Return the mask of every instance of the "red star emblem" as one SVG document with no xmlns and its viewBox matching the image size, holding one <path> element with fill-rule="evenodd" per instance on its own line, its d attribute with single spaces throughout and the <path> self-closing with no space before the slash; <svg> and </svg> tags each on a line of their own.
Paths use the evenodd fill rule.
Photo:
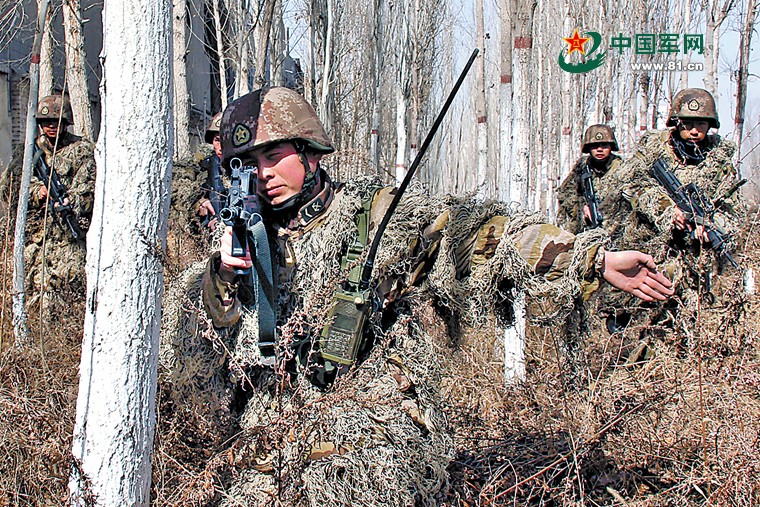
<svg viewBox="0 0 760 507">
<path fill-rule="evenodd" d="M 586 37 L 581 37 L 577 29 L 575 29 L 572 37 L 562 39 L 569 44 L 567 54 L 570 55 L 575 51 L 579 51 L 585 55 L 584 44 L 591 39 Z"/>
</svg>

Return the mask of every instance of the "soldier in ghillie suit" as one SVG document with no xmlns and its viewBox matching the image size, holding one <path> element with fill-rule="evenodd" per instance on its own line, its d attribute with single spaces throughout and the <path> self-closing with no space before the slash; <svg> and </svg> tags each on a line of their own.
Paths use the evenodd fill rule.
<svg viewBox="0 0 760 507">
<path fill-rule="evenodd" d="M 222 148 L 220 134 L 222 111 L 213 117 L 208 126 L 205 133 L 205 141 L 213 146 L 213 153 L 201 161 L 199 165 L 207 177 L 201 188 L 201 195 L 195 205 L 195 212 L 205 225 L 213 232 L 218 222 L 218 215 L 226 201 L 226 192 L 229 178 L 222 169 Z"/>
<path fill-rule="evenodd" d="M 746 206 L 737 190 L 737 173 L 731 161 L 736 144 L 708 131 L 719 128 L 714 98 L 704 89 L 684 89 L 675 94 L 666 124 L 670 129 L 648 131 L 639 142 L 635 154 L 621 166 L 618 178 L 622 183 L 618 200 L 625 204 L 618 209 L 629 211 L 616 218 L 619 228 L 614 245 L 619 248 L 629 248 L 646 244 L 648 250 L 677 283 L 680 306 L 696 307 L 700 298 L 703 306 L 721 298 L 720 275 L 728 265 L 725 256 L 715 252 L 701 224 L 690 221 L 669 196 L 665 188 L 653 177 L 653 167 L 660 158 L 683 185 L 694 184 L 702 191 L 706 203 L 718 204 L 710 227 L 725 233 L 728 238 L 740 227 Z M 643 312 L 644 317 L 633 322 L 653 324 L 673 318 L 673 311 L 662 312 L 661 305 L 642 305 L 633 300 L 623 301 L 619 294 L 606 302 L 611 310 L 628 307 L 621 320 L 625 325 L 634 313 Z M 729 239 L 723 246 L 730 252 L 735 247 Z"/>
<path fill-rule="evenodd" d="M 592 226 L 591 210 L 584 195 L 583 178 L 584 173 L 588 174 L 591 179 L 597 198 L 600 203 L 610 194 L 620 192 L 613 183 L 614 178 L 607 178 L 608 173 L 614 174 L 622 159 L 615 152 L 620 151 L 613 131 L 609 126 L 602 124 L 589 126 L 584 134 L 581 149 L 583 155 L 578 159 L 571 172 L 559 187 L 557 196 L 558 200 L 557 219 L 558 225 L 576 234 Z M 599 207 L 603 217 L 605 212 Z"/>
<path fill-rule="evenodd" d="M 64 288 L 83 295 L 86 283 L 84 267 L 86 250 L 85 237 L 92 216 L 95 172 L 94 147 L 91 142 L 68 132 L 68 127 L 73 124 L 72 110 L 68 100 L 60 95 L 50 95 L 40 99 L 36 114 L 36 121 L 42 133 L 35 141 L 35 164 L 44 164 L 55 172 L 63 185 L 65 198 L 62 203 L 53 203 L 49 194 L 46 181 L 40 181 L 34 174 L 31 179 L 26 235 L 27 243 L 24 251 L 26 280 L 26 286 L 35 294 L 29 301 L 33 302 L 43 292 L 52 295 Z M 0 187 L 5 191 L 17 192 L 21 171 L 21 157 L 17 157 L 6 172 Z M 68 224 L 60 211 L 63 207 L 70 208 L 72 224 Z M 13 190 L 8 186 L 13 172 Z M 78 234 L 72 232 L 72 226 L 78 229 Z"/>
<path fill-rule="evenodd" d="M 442 415 L 447 403 L 439 390 L 452 344 L 433 333 L 423 317 L 434 306 L 459 323 L 481 325 L 493 312 L 508 308 L 515 289 L 549 297 L 560 305 L 570 306 L 575 295 L 602 278 L 647 300 L 662 300 L 672 292 L 669 281 L 656 271 L 650 257 L 638 252 L 609 252 L 603 246 L 604 233 L 595 231 L 575 236 L 546 223 L 538 214 L 515 210 L 504 204 L 453 197 L 430 198 L 417 186 L 411 186 L 388 224 L 366 294 L 355 292 L 369 243 L 396 191 L 367 176 L 338 186 L 321 167 L 320 159 L 334 149 L 313 109 L 299 94 L 286 88 L 264 88 L 233 101 L 224 112 L 221 133 L 225 166 L 232 169 L 233 184 L 237 173 L 250 169 L 260 202 L 261 223 L 253 215 L 249 224 L 264 227 L 270 240 L 257 241 L 257 255 L 232 256 L 233 233 L 228 227 L 221 239 L 221 247 L 208 261 L 189 268 L 180 284 L 169 289 L 162 335 L 161 365 L 178 399 L 194 405 L 220 424 L 239 424 L 242 431 L 230 448 L 209 464 L 203 477 L 233 477 L 221 505 L 302 505 L 435 505 L 448 480 L 446 469 L 453 457 L 452 430 Z M 251 288 L 248 277 L 235 272 L 253 266 L 264 286 Z M 188 495 L 201 503 L 213 501 L 213 488 L 201 488 Z M 329 313 L 340 306 L 367 309 L 365 325 L 358 324 L 356 311 Z M 333 341 L 356 346 L 356 356 L 334 346 Z M 271 265 L 263 253 L 271 246 Z"/>
</svg>

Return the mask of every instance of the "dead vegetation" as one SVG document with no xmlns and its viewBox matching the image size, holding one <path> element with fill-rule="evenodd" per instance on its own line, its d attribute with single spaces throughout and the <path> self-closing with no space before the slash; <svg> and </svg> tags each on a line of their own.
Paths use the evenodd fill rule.
<svg viewBox="0 0 760 507">
<path fill-rule="evenodd" d="M 741 275 L 728 272 L 728 304 L 681 309 L 677 323 L 642 334 L 642 329 L 628 329 L 622 333 L 584 333 L 579 341 L 569 342 L 558 325 L 529 329 L 527 377 L 522 385 L 503 386 L 495 328 L 470 333 L 443 355 L 446 374 L 442 385 L 449 427 L 455 428 L 455 456 L 449 467 L 449 488 L 440 495 L 439 504 L 452 506 L 521 505 L 616 505 L 627 506 L 714 505 L 748 506 L 760 504 L 760 357 L 758 353 L 760 298 L 743 294 Z M 24 351 L 12 347 L 9 297 L 12 266 L 4 255 L 0 366 L 0 505 L 61 505 L 65 503 L 76 395 L 82 308 L 72 293 L 59 295 L 70 305 L 40 329 L 36 311 L 29 312 L 38 347 Z M 201 413 L 174 404 L 165 386 L 161 386 L 154 465 L 154 506 L 217 505 L 231 478 L 250 464 L 242 456 L 236 432 L 217 427 Z M 203 256 L 203 249 L 184 233 L 170 235 L 167 277 L 178 273 L 189 261 Z M 737 260 L 745 267 L 760 268 L 760 226 L 756 210 L 744 229 Z M 447 335 L 441 319 L 429 308 L 422 319 L 430 334 Z"/>
</svg>

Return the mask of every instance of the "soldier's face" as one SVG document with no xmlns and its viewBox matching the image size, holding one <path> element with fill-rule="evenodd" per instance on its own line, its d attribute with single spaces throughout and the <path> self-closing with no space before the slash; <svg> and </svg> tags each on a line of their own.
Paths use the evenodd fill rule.
<svg viewBox="0 0 760 507">
<path fill-rule="evenodd" d="M 45 135 L 49 138 L 54 139 L 58 136 L 59 130 L 58 126 L 58 122 L 53 120 L 44 121 L 39 123 L 41 129 L 44 135 Z"/>
<path fill-rule="evenodd" d="M 604 160 L 610 156 L 611 151 L 611 147 L 610 143 L 596 143 L 590 146 L 590 152 L 591 156 L 598 160 Z"/>
<path fill-rule="evenodd" d="M 698 142 L 704 140 L 709 129 L 709 122 L 702 120 L 681 120 L 681 126 L 679 133 L 682 139 L 687 141 Z"/>
<path fill-rule="evenodd" d="M 214 152 L 219 159 L 222 159 L 222 150 L 221 139 L 219 135 L 216 135 L 213 139 L 212 143 Z"/>
<path fill-rule="evenodd" d="M 257 193 L 271 205 L 279 205 L 299 193 L 303 187 L 305 175 L 305 169 L 292 143 L 287 142 L 264 147 L 253 151 L 250 158 L 245 161 L 258 167 Z M 309 154 L 307 158 L 312 171 L 316 171 L 317 164 L 321 156 Z"/>
</svg>

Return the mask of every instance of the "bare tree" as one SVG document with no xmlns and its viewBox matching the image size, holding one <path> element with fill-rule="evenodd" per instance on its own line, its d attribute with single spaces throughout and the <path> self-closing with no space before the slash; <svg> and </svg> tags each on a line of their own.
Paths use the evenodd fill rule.
<svg viewBox="0 0 760 507">
<path fill-rule="evenodd" d="M 188 21 L 187 14 L 187 0 L 173 0 L 173 52 L 172 56 L 174 93 L 173 110 L 175 120 L 174 141 L 174 152 L 177 159 L 185 159 L 192 155 L 189 132 L 190 132 L 190 98 L 188 90 L 187 75 L 187 25 Z"/>
<path fill-rule="evenodd" d="M 28 318 L 25 308 L 24 265 L 25 232 L 33 159 L 33 149 L 37 128 L 35 118 L 38 96 L 40 73 L 41 45 L 48 12 L 48 0 L 39 0 L 38 5 L 37 22 L 29 69 L 29 94 L 27 103 L 26 130 L 22 175 L 20 184 L 14 235 L 14 278 L 12 302 L 15 345 L 21 347 L 30 345 Z"/>
<path fill-rule="evenodd" d="M 481 197 L 490 196 L 490 189 L 487 184 L 488 152 L 485 82 L 485 36 L 483 14 L 483 0 L 475 0 L 476 43 L 480 53 L 476 63 L 475 86 L 476 123 L 477 133 L 477 194 Z"/>
<path fill-rule="evenodd" d="M 155 429 L 155 404 L 163 267 L 172 168 L 171 9 L 170 3 L 138 0 L 106 3 L 103 11 L 104 33 L 102 94 L 103 112 L 97 155 L 98 175 L 87 259 L 87 300 L 73 447 L 74 464 L 69 485 L 73 506 L 150 505 L 151 455 Z"/>
<path fill-rule="evenodd" d="M 704 86 L 715 98 L 717 104 L 719 43 L 721 26 L 727 17 L 734 4 L 734 0 L 726 0 L 721 7 L 720 0 L 702 0 L 702 8 L 705 14 L 706 20 L 705 46 L 704 49 L 705 65 Z"/>
<path fill-rule="evenodd" d="M 741 160 L 741 155 L 744 127 L 747 90 L 747 83 L 749 75 L 749 58 L 752 36 L 757 18 L 758 0 L 746 0 L 745 15 L 740 40 L 739 67 L 736 74 L 737 80 L 736 105 L 734 139 L 737 145 L 737 152 L 736 156 L 737 160 Z"/>
<path fill-rule="evenodd" d="M 54 54 L 53 27 L 54 9 L 48 7 L 42 38 L 40 51 L 39 74 L 39 96 L 46 96 L 52 94 L 54 90 L 54 66 L 53 64 Z M 38 0 L 38 11 L 44 2 L 50 7 L 50 3 L 45 0 Z"/>
<path fill-rule="evenodd" d="M 84 36 L 83 38 L 80 0 L 63 0 L 63 19 L 66 62 L 66 80 L 75 123 L 76 133 L 92 140 L 94 139 L 94 130 L 89 95 L 89 89 L 86 68 L 86 58 Z"/>
<path fill-rule="evenodd" d="M 512 68 L 513 26 L 512 9 L 513 3 L 509 0 L 500 0 L 500 70 L 499 103 L 499 162 L 497 184 L 499 200 L 509 200 L 511 158 L 512 116 L 512 79 Z"/>
</svg>

